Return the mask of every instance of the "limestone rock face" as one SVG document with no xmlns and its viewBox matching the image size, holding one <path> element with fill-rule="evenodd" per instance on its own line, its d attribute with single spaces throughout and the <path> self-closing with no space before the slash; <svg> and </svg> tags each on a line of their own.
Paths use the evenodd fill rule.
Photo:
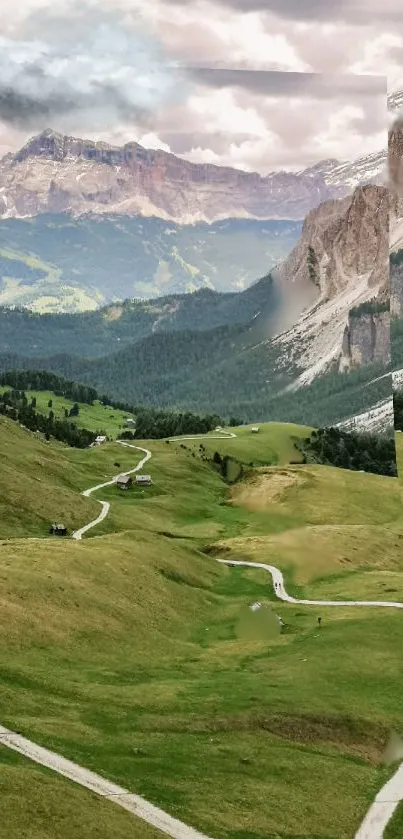
<svg viewBox="0 0 403 839">
<path fill-rule="evenodd" d="M 390 313 L 386 311 L 372 314 L 364 314 L 360 317 L 349 317 L 345 330 L 343 339 L 341 367 L 347 369 L 365 364 L 379 362 L 387 363 L 390 359 Z"/>
<path fill-rule="evenodd" d="M 91 213 L 135 214 L 159 217 L 180 223 L 209 222 L 226 218 L 285 219 L 301 220 L 314 207 L 326 200 L 346 195 L 357 183 L 377 181 L 385 162 L 384 155 L 373 155 L 354 163 L 342 164 L 332 159 L 300 172 L 273 172 L 264 177 L 258 174 L 209 164 L 194 164 L 161 150 L 147 150 L 134 141 L 121 147 L 64 136 L 50 129 L 31 139 L 17 154 L 9 154 L 0 161 L 0 215 L 4 217 L 31 216 L 42 213 L 69 212 L 76 216 Z"/>
<path fill-rule="evenodd" d="M 389 203 L 388 188 L 380 186 L 368 185 L 356 189 L 352 195 L 340 200 L 327 201 L 309 213 L 305 221 L 300 239 L 289 257 L 279 269 L 277 275 L 284 291 L 285 300 L 292 302 L 293 297 L 309 302 L 294 326 L 276 339 L 304 370 L 300 379 L 301 383 L 311 381 L 314 377 L 332 366 L 342 370 L 376 361 L 388 362 L 390 354 L 389 327 Z"/>
<path fill-rule="evenodd" d="M 300 240 L 278 272 L 283 281 L 295 283 L 305 287 L 314 284 L 321 299 L 330 299 L 346 289 L 358 277 L 365 277 L 368 287 L 385 294 L 388 286 L 388 215 L 389 209 L 387 188 L 373 185 L 357 188 L 351 196 L 339 201 L 328 201 L 311 211 L 305 219 Z"/>
</svg>

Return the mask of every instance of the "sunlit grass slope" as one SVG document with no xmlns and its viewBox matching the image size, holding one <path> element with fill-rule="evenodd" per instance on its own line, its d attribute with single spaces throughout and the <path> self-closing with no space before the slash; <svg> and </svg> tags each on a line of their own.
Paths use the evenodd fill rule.
<svg viewBox="0 0 403 839">
<path fill-rule="evenodd" d="M 2 806 L 2 838 L 7 839 L 69 839 L 119 839 L 163 839 L 163 834 L 110 802 L 76 785 L 7 749 L 0 746 L 0 795 Z"/>
<path fill-rule="evenodd" d="M 69 418 L 69 421 L 74 422 L 78 427 L 82 427 L 94 432 L 104 433 L 112 439 L 116 439 L 125 427 L 125 419 L 130 415 L 119 410 L 103 405 L 98 400 L 91 405 L 79 403 L 79 416 Z M 56 396 L 52 391 L 44 391 L 28 390 L 27 399 L 36 398 L 36 410 L 47 416 L 52 409 L 56 419 L 65 419 L 65 408 L 69 411 L 75 402 L 62 396 Z M 0 392 L 7 391 L 7 387 L 0 386 Z M 52 408 L 48 407 L 52 400 Z"/>
<path fill-rule="evenodd" d="M 355 597 L 361 586 L 384 599 L 402 596 L 400 571 L 403 519 L 398 480 L 316 466 L 288 465 L 284 454 L 281 465 L 260 469 L 230 489 L 194 451 L 160 441 L 148 441 L 154 457 L 146 467 L 153 479 L 152 487 L 120 494 L 115 486 L 99 494 L 112 500 L 110 532 L 97 531 L 82 542 L 19 538 L 0 544 L 0 721 L 135 791 L 216 839 L 351 839 L 372 799 L 392 768 L 381 763 L 390 730 L 403 731 L 401 613 L 386 609 L 316 608 L 283 605 L 274 599 L 268 575 L 262 571 L 224 567 L 215 562 L 214 552 L 221 550 L 231 557 L 273 561 L 284 570 L 287 588 L 314 595 Z M 256 632 L 249 606 L 256 601 L 267 604 L 266 630 Z M 88 476 L 80 457 L 93 457 L 90 451 L 75 454 L 82 466 L 73 473 L 80 489 Z M 50 444 L 55 470 L 58 453 L 67 458 L 66 449 Z M 395 593 L 385 593 L 386 574 L 392 574 Z M 116 459 L 114 448 L 107 447 L 96 457 Z M 101 463 L 97 464 L 87 485 L 98 482 Z M 138 454 L 126 448 L 119 453 L 135 461 Z M 286 625 L 281 634 L 275 616 L 281 615 Z"/>
</svg>

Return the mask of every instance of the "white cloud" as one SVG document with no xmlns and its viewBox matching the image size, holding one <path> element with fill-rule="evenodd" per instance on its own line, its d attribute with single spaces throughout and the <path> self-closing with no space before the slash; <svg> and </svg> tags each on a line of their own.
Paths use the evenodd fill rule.
<svg viewBox="0 0 403 839">
<path fill-rule="evenodd" d="M 382 94 L 365 96 L 346 90 L 337 97 L 294 95 L 276 97 L 242 87 L 213 86 L 191 79 L 187 87 L 178 83 L 173 67 L 166 74 L 166 63 L 292 71 L 389 73 L 399 76 L 401 38 L 396 32 L 396 12 L 387 1 L 375 0 L 373 26 L 369 12 L 364 26 L 353 24 L 356 19 L 337 20 L 336 3 L 311 1 L 309 7 L 295 6 L 299 19 L 291 14 L 292 0 L 283 3 L 278 0 L 222 0 L 213 3 L 206 0 L 88 0 L 84 5 L 68 0 L 21 0 L 2 11 L 3 65 L 0 58 L 0 93 L 5 80 L 14 93 L 3 101 L 4 124 L 0 132 L 0 152 L 21 145 L 33 131 L 51 125 L 56 129 L 120 144 L 134 140 L 154 148 L 171 149 L 191 160 L 233 165 L 263 172 L 287 166 L 294 169 L 315 162 L 315 156 L 351 158 L 365 151 L 376 151 L 382 135 Z M 141 21 L 148 23 L 148 37 L 138 28 Z M 32 63 L 40 67 L 39 75 L 32 74 Z M 241 10 L 254 5 L 257 9 L 246 14 Z M 382 4 L 387 13 L 382 21 L 380 12 Z M 311 12 L 309 21 L 303 19 L 305 11 Z M 339 85 L 335 74 L 334 89 Z M 70 48 L 74 32 L 74 49 Z"/>
</svg>

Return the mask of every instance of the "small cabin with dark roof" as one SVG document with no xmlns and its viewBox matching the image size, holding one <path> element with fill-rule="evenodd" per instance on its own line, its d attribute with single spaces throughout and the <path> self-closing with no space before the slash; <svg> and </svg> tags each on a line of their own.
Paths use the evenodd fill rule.
<svg viewBox="0 0 403 839">
<path fill-rule="evenodd" d="M 130 475 L 120 475 L 117 479 L 117 486 L 119 489 L 126 490 L 131 488 L 132 486 L 132 479 Z"/>
<path fill-rule="evenodd" d="M 54 535 L 63 536 L 67 535 L 67 529 L 65 525 L 61 523 L 53 523 L 50 528 L 49 531 L 51 535 Z"/>
</svg>

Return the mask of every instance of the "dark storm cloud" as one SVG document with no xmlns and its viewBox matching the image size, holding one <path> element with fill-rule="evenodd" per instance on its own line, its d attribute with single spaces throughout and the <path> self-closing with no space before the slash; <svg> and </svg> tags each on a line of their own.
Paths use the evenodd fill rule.
<svg viewBox="0 0 403 839">
<path fill-rule="evenodd" d="M 77 90 L 65 88 L 52 93 L 48 92 L 45 97 L 25 94 L 11 88 L 5 87 L 0 78 L 0 119 L 19 128 L 33 128 L 43 124 L 44 119 L 50 121 L 71 115 L 78 114 L 88 108 L 93 112 L 99 107 L 100 114 L 104 109 L 108 113 L 115 113 L 123 119 L 137 118 L 147 125 L 148 111 L 132 105 L 119 96 L 119 92 L 107 85 L 94 85 L 91 94 L 90 101 L 87 96 L 78 94 Z"/>
<path fill-rule="evenodd" d="M 160 45 L 141 32 L 128 29 L 110 20 L 110 16 L 88 15 L 78 19 L 65 18 L 57 24 L 56 17 L 47 17 L 42 13 L 36 22 L 36 32 L 32 29 L 33 17 L 29 22 L 32 30 L 29 37 L 27 30 L 23 39 L 0 37 L 0 120 L 24 128 L 41 127 L 44 118 L 48 121 L 80 116 L 83 126 L 93 127 L 113 125 L 121 121 L 136 120 L 147 123 L 147 116 L 167 101 L 176 101 L 181 94 L 178 71 L 164 59 Z"/>
</svg>

